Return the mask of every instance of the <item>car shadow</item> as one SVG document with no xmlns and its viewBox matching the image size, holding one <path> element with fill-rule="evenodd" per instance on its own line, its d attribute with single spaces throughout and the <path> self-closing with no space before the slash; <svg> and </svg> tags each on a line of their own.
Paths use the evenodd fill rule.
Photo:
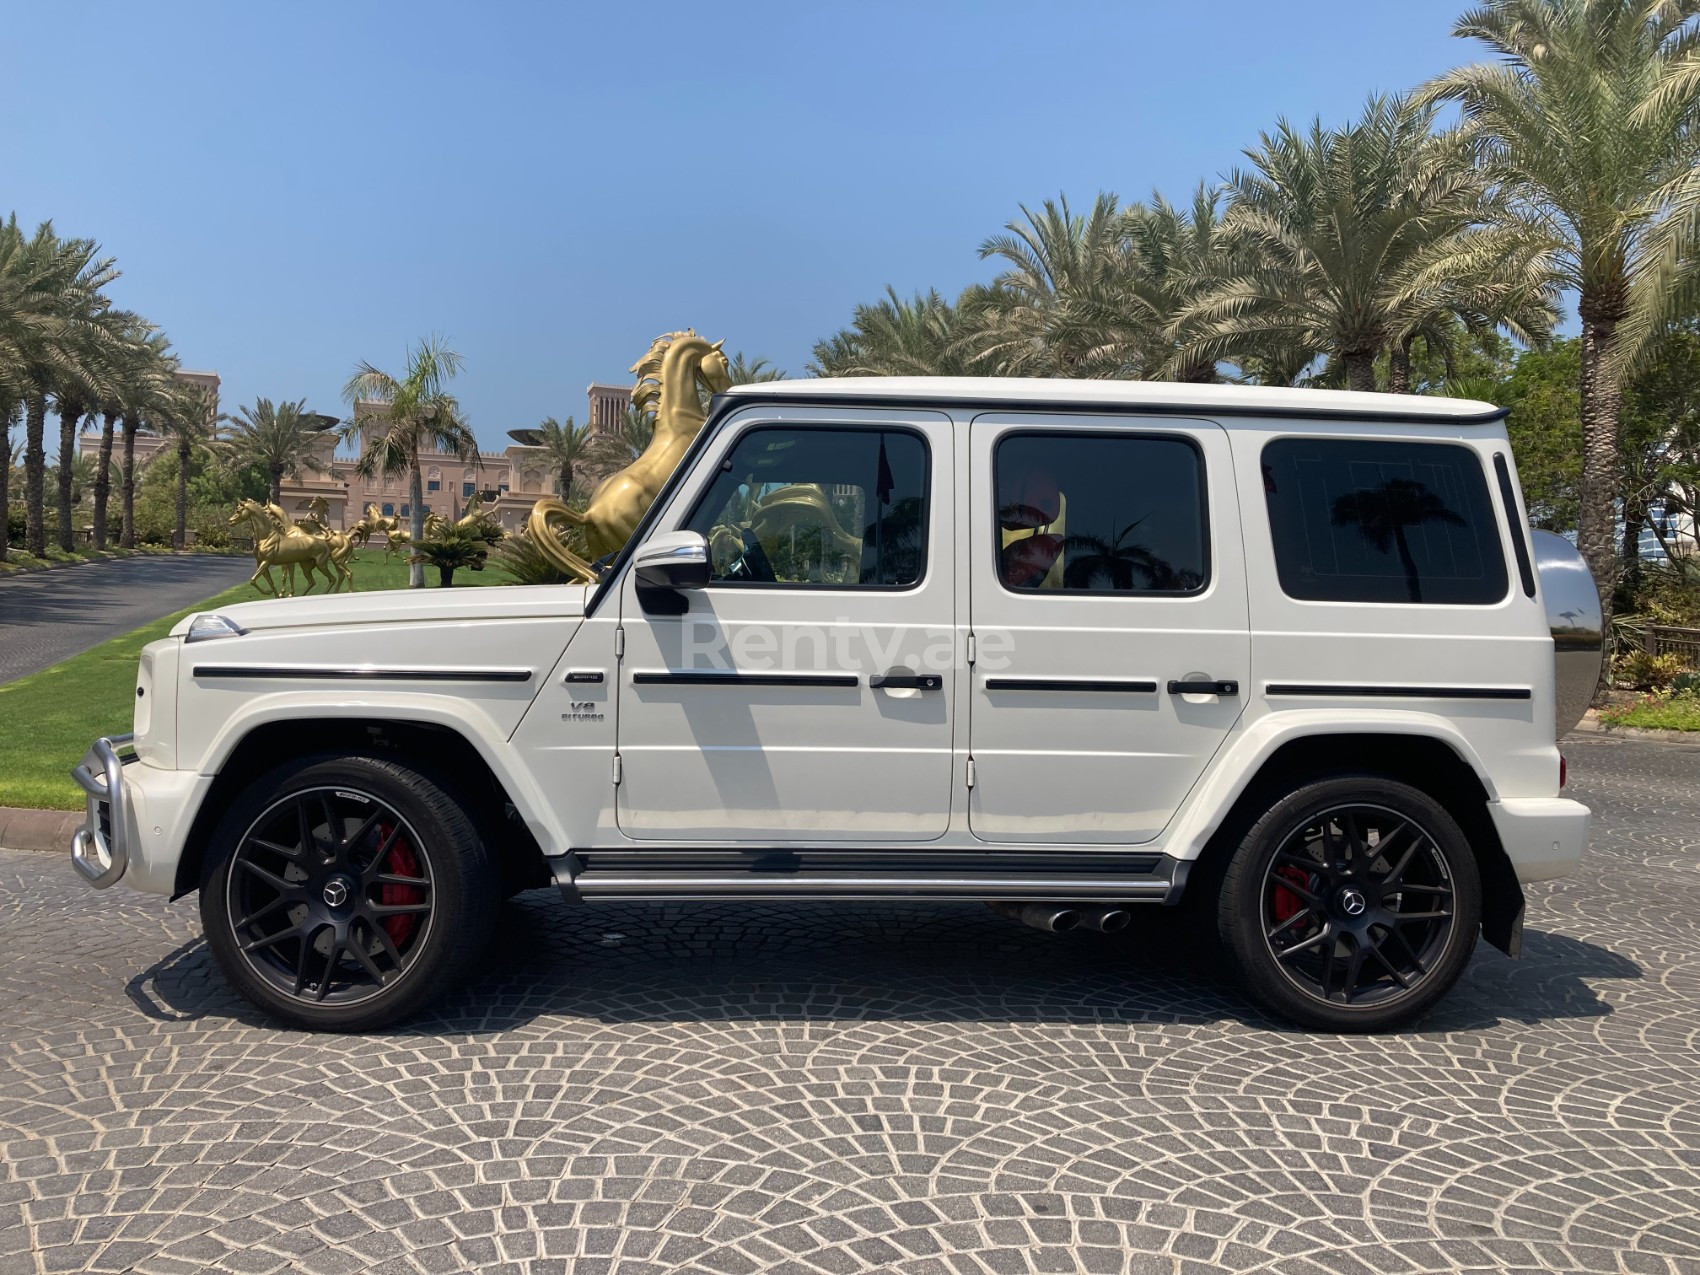
<svg viewBox="0 0 1700 1275">
<path fill-rule="evenodd" d="M 479 1035 L 517 1029 L 554 1017 L 607 1023 L 726 1023 L 770 1021 L 1089 1024 L 1098 1025 L 1235 1023 L 1263 1030 L 1292 1031 L 1238 995 L 1209 944 L 1173 912 L 1151 907 L 1124 934 L 1043 934 L 972 904 L 629 903 L 566 907 L 552 891 L 532 891 L 507 903 L 489 955 L 476 978 L 417 1017 L 384 1033 L 396 1037 Z M 1482 943 L 1457 987 L 1411 1031 L 1427 1033 L 1479 1030 L 1501 1024 L 1604 1016 L 1613 1011 L 1593 983 L 1644 977 L 1639 964 L 1606 948 L 1558 933 L 1529 930 L 1522 960 L 1513 963 Z M 202 940 L 195 938 L 136 976 L 125 989 L 136 1008 L 158 1021 L 226 1016 L 257 1026 L 270 1023 L 229 989 Z"/>
</svg>

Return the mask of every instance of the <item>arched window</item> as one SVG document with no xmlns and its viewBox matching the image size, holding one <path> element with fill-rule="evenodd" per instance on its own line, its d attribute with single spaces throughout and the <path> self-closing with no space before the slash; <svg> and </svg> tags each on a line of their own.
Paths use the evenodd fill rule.
<svg viewBox="0 0 1700 1275">
<path fill-rule="evenodd" d="M 383 516 L 388 517 L 395 516 L 395 505 L 391 502 L 383 502 L 381 511 Z"/>
</svg>

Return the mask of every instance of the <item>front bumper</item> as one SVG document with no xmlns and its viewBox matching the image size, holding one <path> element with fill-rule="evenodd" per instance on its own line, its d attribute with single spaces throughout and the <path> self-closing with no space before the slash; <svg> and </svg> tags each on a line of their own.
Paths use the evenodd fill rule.
<svg viewBox="0 0 1700 1275">
<path fill-rule="evenodd" d="M 1520 882 L 1527 883 L 1564 876 L 1573 871 L 1587 845 L 1590 820 L 1589 808 L 1578 802 L 1563 798 L 1533 798 L 1489 801 L 1488 810 L 1507 856 Z"/>
<path fill-rule="evenodd" d="M 130 864 L 130 826 L 122 766 L 136 759 L 131 734 L 98 738 L 70 774 L 86 794 L 86 820 L 73 836 L 71 854 L 73 868 L 95 889 L 105 889 L 120 880 Z"/>
</svg>

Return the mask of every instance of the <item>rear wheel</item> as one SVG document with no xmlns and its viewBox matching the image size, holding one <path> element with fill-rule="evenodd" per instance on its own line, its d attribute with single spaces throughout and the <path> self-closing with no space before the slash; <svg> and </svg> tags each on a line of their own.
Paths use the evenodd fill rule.
<svg viewBox="0 0 1700 1275">
<path fill-rule="evenodd" d="M 232 805 L 215 835 L 201 887 L 201 912 L 207 940 L 227 978 L 257 1007 L 292 1024 L 314 1029 L 367 1030 L 412 1013 L 465 975 L 491 935 L 501 883 L 474 825 L 445 787 L 426 775 L 379 757 L 341 756 L 288 764 L 260 778 Z"/>
<path fill-rule="evenodd" d="M 1227 954 L 1252 996 L 1274 1012 L 1304 1025 L 1340 1031 L 1371 1031 L 1395 1027 L 1431 1007 L 1458 979 L 1474 947 L 1480 922 L 1481 886 L 1475 858 L 1455 819 L 1425 792 L 1378 776 L 1353 776 L 1311 783 L 1276 803 L 1250 829 L 1227 866 L 1219 899 L 1218 926 Z"/>
</svg>

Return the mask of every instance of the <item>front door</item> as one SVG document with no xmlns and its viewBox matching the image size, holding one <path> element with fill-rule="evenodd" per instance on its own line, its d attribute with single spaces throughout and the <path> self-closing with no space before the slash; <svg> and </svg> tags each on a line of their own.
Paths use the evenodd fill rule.
<svg viewBox="0 0 1700 1275">
<path fill-rule="evenodd" d="M 655 531 L 695 529 L 711 544 L 711 579 L 708 587 L 649 597 L 628 572 L 620 599 L 624 644 L 618 684 L 619 829 L 633 838 L 670 842 L 869 842 L 936 838 L 947 830 L 952 765 L 953 556 L 951 550 L 951 421 L 935 413 L 874 411 L 853 414 L 787 407 L 784 422 L 746 418 L 728 423 L 694 467 L 693 479 L 657 521 Z"/>
<path fill-rule="evenodd" d="M 1240 715 L 1249 671 L 1247 599 L 1227 434 L 1204 421 L 995 414 L 976 417 L 971 429 L 970 618 L 977 653 L 971 677 L 970 744 L 975 780 L 969 799 L 969 825 L 976 838 L 994 842 L 1141 843 L 1159 835 Z"/>
</svg>

